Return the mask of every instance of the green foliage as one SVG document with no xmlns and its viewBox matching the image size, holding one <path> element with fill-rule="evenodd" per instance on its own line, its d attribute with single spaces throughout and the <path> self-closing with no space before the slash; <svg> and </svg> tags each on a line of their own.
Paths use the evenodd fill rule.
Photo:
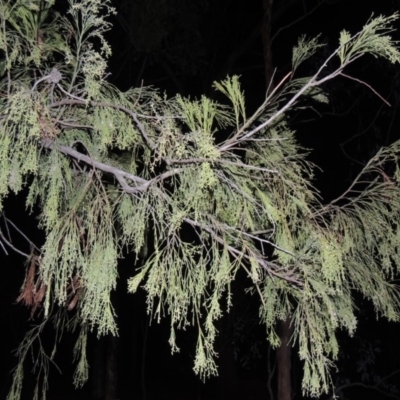
<svg viewBox="0 0 400 400">
<path fill-rule="evenodd" d="M 314 77 L 285 79 L 271 92 L 255 114 L 247 118 L 244 96 L 236 76 L 214 85 L 228 99 L 225 105 L 204 97 L 195 101 L 178 96 L 169 100 L 150 88 L 132 89 L 123 94 L 105 80 L 106 61 L 111 51 L 103 36 L 109 26 L 105 19 L 113 11 L 106 0 L 70 0 L 69 14 L 55 17 L 51 10 L 51 2 L 31 1 L 29 8 L 21 1 L 0 2 L 0 45 L 3 50 L 0 111 L 0 198 L 28 186 L 27 207 L 40 207 L 40 225 L 47 237 L 39 253 L 32 254 L 29 268 L 38 268 L 30 290 L 28 275 L 20 296 L 43 293 L 33 306 L 44 306 L 44 321 L 30 331 L 18 350 L 19 361 L 8 400 L 20 399 L 24 360 L 46 324 L 53 323 L 57 331 L 54 351 L 49 355 L 39 346 L 44 393 L 47 388 L 48 364 L 53 361 L 59 337 L 66 330 L 81 329 L 73 356 L 77 364 L 74 382 L 79 387 L 87 380 L 86 340 L 89 329 L 100 335 L 119 332 L 109 294 L 116 288 L 118 258 L 127 250 L 139 254 L 149 237 L 155 248 L 128 284 L 129 291 L 146 290 L 148 312 L 155 319 L 170 318 L 172 352 L 179 351 L 175 331 L 192 324 L 199 330 L 194 369 L 203 378 L 217 373 L 214 345 L 217 333 L 214 322 L 232 306 L 231 284 L 241 268 L 248 273 L 250 290 L 260 297 L 260 319 L 265 323 L 268 339 L 276 347 L 280 341 L 274 329 L 276 322 L 290 316 L 294 325 L 293 343 L 299 343 L 299 355 L 304 364 L 303 392 L 315 396 L 330 389 L 329 369 L 338 355 L 337 329 L 345 329 L 352 335 L 357 325 L 353 295 L 357 291 L 372 301 L 378 315 L 397 321 L 400 315 L 400 294 L 392 280 L 399 274 L 400 202 L 398 158 L 400 142 L 382 150 L 367 164 L 350 188 L 331 204 L 322 205 L 311 183 L 313 168 L 285 120 L 285 114 L 303 94 L 324 102 L 328 100 L 318 86 L 340 74 L 345 66 L 366 52 L 398 62 L 400 53 L 386 34 L 396 16 L 373 18 L 357 36 L 342 33 L 340 47 L 330 58 L 338 56 L 342 65 L 329 76 L 320 77 L 321 69 Z M 293 54 L 293 71 L 319 47 L 317 40 L 301 38 Z M 227 140 L 218 136 L 222 129 L 231 131 Z M 184 239 L 188 231 L 195 237 L 191 243 Z M 398 172 L 389 177 L 386 171 L 393 169 Z"/>
<path fill-rule="evenodd" d="M 399 62 L 400 58 L 400 54 L 395 42 L 388 33 L 394 31 L 390 24 L 394 21 L 397 20 L 399 15 L 397 13 L 388 17 L 380 16 L 375 18 L 371 18 L 361 31 L 352 37 L 347 31 L 342 31 L 340 37 L 340 46 L 338 54 L 341 62 L 343 66 L 366 53 L 374 55 L 376 57 L 383 57 L 393 63 Z"/>
<path fill-rule="evenodd" d="M 317 52 L 318 48 L 322 47 L 323 45 L 317 42 L 319 37 L 309 39 L 304 35 L 299 38 L 297 46 L 293 47 L 292 60 L 292 68 L 294 73 L 298 66 L 311 57 Z"/>
</svg>

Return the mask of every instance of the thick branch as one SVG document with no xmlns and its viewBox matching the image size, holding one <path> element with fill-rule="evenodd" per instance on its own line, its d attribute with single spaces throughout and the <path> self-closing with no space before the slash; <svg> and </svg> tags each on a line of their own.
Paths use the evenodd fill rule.
<svg viewBox="0 0 400 400">
<path fill-rule="evenodd" d="M 104 172 L 107 172 L 115 176 L 122 186 L 124 190 L 126 190 L 130 193 L 136 192 L 142 190 L 138 186 L 133 188 L 128 185 L 125 179 L 128 179 L 135 183 L 139 185 L 144 185 L 149 183 L 149 181 L 110 165 L 97 161 L 90 157 L 81 153 L 74 149 L 69 147 L 60 145 L 56 145 L 53 140 L 42 140 L 41 144 L 45 148 L 52 150 L 56 148 L 62 153 L 71 157 L 79 161 L 85 162 L 85 163 L 94 167 Z"/>
</svg>

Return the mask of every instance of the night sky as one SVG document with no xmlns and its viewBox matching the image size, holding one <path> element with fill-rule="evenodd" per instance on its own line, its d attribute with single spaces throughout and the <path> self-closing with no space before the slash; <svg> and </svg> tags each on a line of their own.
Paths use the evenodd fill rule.
<svg viewBox="0 0 400 400">
<path fill-rule="evenodd" d="M 144 293 L 126 295 L 126 280 L 133 272 L 131 259 L 127 256 L 119 265 L 119 285 L 114 300 L 120 326 L 120 339 L 116 342 L 106 338 L 98 342 L 92 334 L 89 343 L 89 359 L 92 363 L 90 381 L 83 389 L 73 392 L 71 358 L 75 335 L 67 336 L 60 347 L 57 361 L 63 373 L 51 368 L 49 400 L 90 399 L 95 397 L 93 374 L 100 374 L 107 346 L 115 346 L 118 362 L 119 399 L 124 400 L 199 399 L 267 399 L 268 355 L 271 351 L 266 343 L 264 328 L 257 322 L 257 300 L 243 294 L 241 278 L 237 283 L 237 307 L 219 322 L 220 335 L 216 346 L 219 353 L 220 376 L 202 384 L 192 371 L 196 333 L 194 329 L 177 333 L 181 352 L 171 357 L 168 341 L 169 321 L 148 326 Z M 152 14 L 143 12 L 145 0 L 112 0 L 120 14 L 112 18 L 114 29 L 107 34 L 113 49 L 109 80 L 123 91 L 133 86 L 152 85 L 172 96 L 179 93 L 193 98 L 205 94 L 213 98 L 212 82 L 234 74 L 240 75 L 246 97 L 249 115 L 262 102 L 266 89 L 261 29 L 257 28 L 262 22 L 262 0 L 233 1 L 227 0 L 170 0 L 159 3 L 171 10 L 168 17 L 159 21 L 157 11 Z M 341 193 L 369 158 L 382 146 L 400 138 L 400 120 L 398 110 L 400 100 L 399 67 L 370 57 L 351 65 L 348 73 L 369 83 L 393 106 L 388 107 L 366 87 L 342 78 L 329 83 L 324 88 L 330 99 L 330 105 L 304 103 L 303 109 L 289 116 L 291 127 L 297 131 L 299 143 L 310 150 L 309 159 L 319 167 L 314 184 L 320 191 L 323 201 L 328 201 Z M 273 62 L 276 83 L 290 70 L 291 51 L 301 33 L 312 37 L 319 34 L 326 47 L 300 69 L 299 74 L 310 75 L 337 46 L 340 30 L 346 29 L 355 34 L 374 13 L 388 15 L 400 9 L 400 1 L 392 0 L 369 2 L 358 0 L 336 0 L 326 1 L 308 0 L 275 0 L 271 28 Z M 376 320 L 369 303 L 358 298 L 360 324 L 354 339 L 339 332 L 343 349 L 338 363 L 339 371 L 335 378 L 339 384 L 362 383 L 345 393 L 349 399 L 370 399 L 400 398 L 400 364 L 399 325 Z M 9 372 L 16 363 L 11 351 L 18 346 L 29 324 L 29 311 L 16 302 L 24 277 L 24 258 L 10 251 L 7 257 L 0 247 L 0 294 L 2 338 L 0 342 L 0 400 L 5 399 L 11 380 Z M 24 199 L 23 194 L 5 199 L 6 216 L 15 221 L 39 246 L 44 237 L 36 226 L 35 212 L 28 216 L 24 210 Z M 301 366 L 293 351 L 294 399 L 301 399 Z M 391 374 L 382 393 L 365 387 Z M 33 382 L 28 364 L 24 399 L 31 399 Z M 15 245 L 29 252 L 25 242 L 16 239 Z M 157 21 L 165 27 L 157 37 Z M 44 332 L 44 343 L 52 334 L 51 330 Z M 66 2 L 60 1 L 58 7 L 63 10 Z M 397 39 L 400 32 L 392 32 Z"/>
</svg>

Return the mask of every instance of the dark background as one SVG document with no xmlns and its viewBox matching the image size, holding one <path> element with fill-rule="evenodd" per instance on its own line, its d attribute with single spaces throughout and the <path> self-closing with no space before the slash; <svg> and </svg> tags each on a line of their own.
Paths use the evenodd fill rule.
<svg viewBox="0 0 400 400">
<path fill-rule="evenodd" d="M 196 331 L 191 329 L 178 333 L 179 354 L 171 356 L 168 341 L 169 320 L 148 327 L 144 294 L 126 295 L 126 279 L 133 274 L 133 261 L 127 256 L 119 265 L 119 286 L 114 299 L 120 326 L 120 336 L 117 342 L 106 338 L 99 341 L 92 335 L 89 342 L 90 380 L 84 389 L 72 392 L 72 350 L 76 336 L 72 334 L 65 337 L 56 360 L 63 373 L 51 368 L 49 399 L 88 399 L 96 395 L 94 376 L 99 374 L 107 354 L 106 349 L 112 347 L 117 357 L 120 399 L 268 399 L 267 382 L 270 368 L 274 368 L 274 354 L 266 343 L 264 328 L 258 324 L 256 299 L 242 294 L 247 281 L 240 276 L 234 287 L 234 309 L 220 321 L 218 344 L 220 376 L 202 384 L 192 371 Z M 266 92 L 262 36 L 262 0 L 233 1 L 227 0 L 157 0 L 112 0 L 119 14 L 112 18 L 114 29 L 107 34 L 114 52 L 110 62 L 110 81 L 123 91 L 133 86 L 154 85 L 172 96 L 178 93 L 193 97 L 203 94 L 213 97 L 212 82 L 234 74 L 240 75 L 246 97 L 249 115 L 262 102 Z M 399 67 L 370 57 L 354 63 L 346 73 L 368 82 L 393 106 L 388 107 L 366 87 L 349 80 L 337 79 L 324 87 L 330 98 L 330 105 L 305 104 L 301 112 L 290 114 L 291 126 L 297 130 L 300 143 L 311 150 L 309 157 L 320 168 L 314 182 L 325 202 L 340 194 L 369 158 L 382 146 L 399 139 L 398 103 L 400 98 Z M 274 0 L 271 29 L 273 62 L 276 83 L 290 70 L 291 52 L 300 35 L 319 36 L 326 46 L 299 70 L 299 74 L 310 75 L 337 46 L 340 29 L 346 29 L 353 33 L 359 31 L 373 13 L 388 15 L 400 9 L 400 1 L 367 2 L 360 0 L 327 1 L 305 0 Z M 339 332 L 342 349 L 335 378 L 337 385 L 350 385 L 345 393 L 348 399 L 369 398 L 373 399 L 400 398 L 400 365 L 399 324 L 376 320 L 369 303 L 358 298 L 360 324 L 354 338 Z M 21 341 L 26 330 L 34 321 L 28 321 L 29 311 L 15 302 L 24 278 L 24 258 L 11 253 L 7 257 L 0 247 L 0 302 L 1 306 L 0 321 L 2 336 L 0 343 L 0 399 L 5 399 L 11 380 L 10 372 L 16 361 L 11 352 Z M 27 235 L 40 245 L 44 238 L 36 226 L 35 212 L 29 216 L 24 210 L 23 194 L 6 199 L 5 210 L 9 218 L 17 222 Z M 301 398 L 301 365 L 293 351 L 294 398 Z M 28 362 L 23 399 L 32 398 L 33 376 Z M 52 338 L 53 332 L 49 330 L 44 333 L 44 343 Z M 376 384 L 386 376 L 385 384 L 376 389 Z M 65 9 L 65 2 L 59 1 L 57 7 Z M 16 245 L 27 246 L 17 240 Z"/>
</svg>

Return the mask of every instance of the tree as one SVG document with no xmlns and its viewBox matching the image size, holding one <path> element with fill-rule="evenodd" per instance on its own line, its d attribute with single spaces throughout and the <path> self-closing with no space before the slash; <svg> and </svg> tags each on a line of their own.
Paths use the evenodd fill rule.
<svg viewBox="0 0 400 400">
<path fill-rule="evenodd" d="M 107 59 L 112 52 L 103 35 L 111 27 L 106 18 L 115 11 L 103 0 L 69 0 L 69 12 L 64 15 L 54 14 L 52 1 L 1 1 L 0 16 L 1 24 L 0 43 L 4 56 L 1 65 L 0 198 L 4 199 L 10 192 L 27 193 L 27 208 L 40 208 L 39 225 L 47 237 L 40 247 L 31 242 L 32 252 L 27 257 L 27 274 L 19 299 L 35 311 L 42 310 L 42 321 L 28 332 L 18 351 L 19 360 L 8 399 L 20 399 L 23 379 L 23 364 L 31 348 L 37 349 L 37 384 L 34 396 L 47 389 L 49 364 L 53 361 L 59 339 L 67 329 L 80 331 L 74 354 L 76 365 L 74 384 L 80 387 L 88 378 L 86 346 L 88 332 L 119 334 L 109 294 L 116 288 L 118 258 L 126 252 L 139 254 L 149 236 L 153 249 L 128 285 L 130 293 L 142 288 L 147 292 L 147 311 L 156 321 L 168 315 L 171 326 L 170 346 L 177 353 L 176 330 L 193 324 L 198 330 L 194 371 L 204 378 L 217 373 L 214 345 L 217 319 L 233 305 L 230 286 L 240 269 L 249 275 L 249 291 L 260 298 L 260 319 L 265 323 L 268 339 L 273 346 L 279 345 L 275 322 L 290 316 L 294 328 L 291 343 L 298 343 L 300 359 L 304 362 L 303 391 L 314 396 L 330 390 L 330 369 L 339 352 L 335 333 L 340 327 L 353 333 L 357 324 L 354 296 L 355 291 L 372 300 L 376 313 L 394 321 L 400 318 L 400 295 L 393 280 L 398 273 L 399 222 L 400 201 L 398 159 L 400 141 L 380 150 L 365 166 L 346 192 L 328 204 L 322 204 L 312 184 L 314 166 L 307 161 L 307 151 L 300 147 L 284 118 L 304 100 L 327 102 L 320 85 L 338 76 L 347 76 L 343 69 L 368 53 L 398 63 L 400 54 L 389 34 L 396 15 L 372 18 L 356 35 L 342 31 L 338 47 L 313 76 L 296 78 L 297 67 L 322 47 L 318 40 L 301 37 L 293 50 L 292 69 L 267 95 L 264 102 L 252 116 L 247 116 L 244 96 L 236 75 L 214 84 L 214 89 L 227 98 L 226 105 L 204 97 L 194 101 L 180 96 L 167 98 L 152 88 L 139 87 L 123 93 L 107 82 Z M 54 347 L 50 352 L 41 344 L 40 335 L 47 324 L 53 324 L 56 331 Z M 2 247 L 14 248 L 6 229 L 0 236 Z M 332 73 L 323 74 L 328 63 L 336 63 Z"/>
</svg>

